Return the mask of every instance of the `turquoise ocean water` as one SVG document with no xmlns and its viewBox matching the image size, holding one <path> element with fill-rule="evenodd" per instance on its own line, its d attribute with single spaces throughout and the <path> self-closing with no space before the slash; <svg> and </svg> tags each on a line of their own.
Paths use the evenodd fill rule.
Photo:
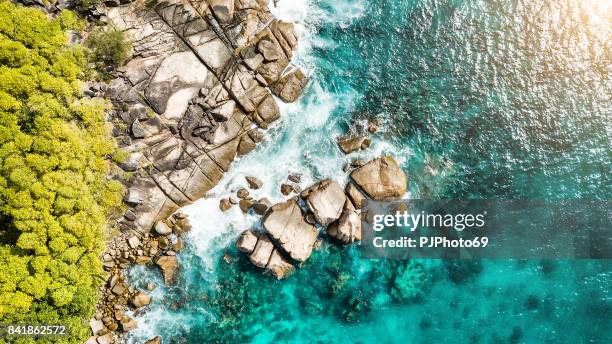
<svg viewBox="0 0 612 344">
<path fill-rule="evenodd" d="M 244 215 L 236 207 L 226 214 L 218 211 L 218 201 L 245 185 L 244 175 L 255 175 L 265 182 L 252 196 L 283 200 L 279 187 L 290 171 L 304 173 L 303 187 L 320 178 L 347 179 L 342 167 L 354 157 L 370 158 L 383 153 L 394 155 L 409 175 L 409 198 L 538 199 L 610 199 L 612 195 L 612 39 L 612 1 L 606 0 L 380 0 L 281 0 L 274 14 L 297 23 L 301 38 L 296 61 L 312 79 L 298 103 L 282 105 L 283 117 L 256 152 L 238 161 L 208 197 L 184 209 L 194 227 L 179 258 L 182 269 L 178 285 L 164 288 L 156 268 L 136 267 L 130 273 L 131 281 L 142 287 L 151 280 L 158 284 L 151 307 L 138 319 L 139 325 L 128 340 L 136 343 L 160 334 L 166 343 L 612 343 L 612 265 L 610 261 L 530 260 L 443 261 L 429 260 L 405 262 L 361 259 L 358 247 L 342 247 L 326 244 L 290 278 L 279 282 L 254 269 L 232 246 L 240 231 L 259 224 L 257 215 Z M 347 158 L 337 150 L 334 138 L 375 118 L 382 123 L 370 149 Z"/>
</svg>

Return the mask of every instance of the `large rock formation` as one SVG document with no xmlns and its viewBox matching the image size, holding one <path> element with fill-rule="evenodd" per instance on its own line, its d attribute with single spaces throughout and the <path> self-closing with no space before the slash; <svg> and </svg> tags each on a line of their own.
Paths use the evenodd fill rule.
<svg viewBox="0 0 612 344">
<path fill-rule="evenodd" d="M 276 277 L 280 279 L 284 278 L 293 271 L 294 267 L 274 245 L 267 234 L 261 233 L 256 233 L 251 230 L 246 230 L 241 235 L 237 243 L 237 248 L 242 252 L 249 254 L 249 259 L 254 265 L 269 271 Z"/>
<path fill-rule="evenodd" d="M 327 227 L 327 232 L 329 236 L 344 244 L 349 244 L 356 241 L 360 241 L 362 236 L 361 231 L 361 218 L 359 212 L 354 209 L 346 208 L 343 212 L 338 221 L 333 223 Z"/>
<path fill-rule="evenodd" d="M 318 235 L 318 230 L 313 226 L 305 221 L 303 214 L 298 204 L 294 199 L 290 199 L 289 201 L 272 206 L 268 211 L 263 220 L 263 225 L 272 239 L 274 239 L 287 254 L 293 259 L 299 261 L 304 261 L 310 257 L 313 247 Z"/>
<path fill-rule="evenodd" d="M 138 291 L 132 298 L 131 300 L 131 304 L 136 308 L 140 308 L 149 305 L 151 301 L 151 297 L 149 295 L 142 291 Z"/>
<path fill-rule="evenodd" d="M 338 182 L 330 180 L 323 180 L 310 187 L 302 192 L 301 195 L 306 201 L 309 208 L 313 213 L 315 218 L 318 223 L 325 226 L 328 225 L 339 218 L 346 200 L 346 197 L 342 188 Z"/>
<path fill-rule="evenodd" d="M 133 43 L 133 59 L 119 70 L 119 75 L 105 91 L 115 105 L 113 120 L 116 137 L 122 148 L 131 154 L 121 166 L 134 173 L 125 200 L 134 216 L 121 221 L 121 229 L 147 233 L 156 221 L 164 219 L 180 207 L 200 198 L 219 181 L 237 155 L 248 154 L 262 138 L 261 130 L 281 116 L 273 94 L 292 102 L 300 93 L 307 80 L 299 69 L 288 69 L 297 41 L 293 24 L 279 21 L 270 14 L 265 0 L 201 0 L 183 1 L 174 0 L 154 2 L 148 5 L 138 2 L 110 8 L 107 15 L 115 27 L 128 33 Z"/>
<path fill-rule="evenodd" d="M 270 239 L 267 235 L 258 235 L 258 239 L 254 249 L 249 256 L 250 261 L 256 266 L 261 268 L 265 268 L 270 258 L 273 251 L 275 250 L 274 245 Z"/>
<path fill-rule="evenodd" d="M 257 244 L 258 240 L 258 236 L 254 232 L 250 230 L 245 230 L 240 236 L 238 240 L 236 245 L 238 249 L 242 252 L 249 254 L 253 252 Z"/>
<path fill-rule="evenodd" d="M 384 156 L 373 160 L 352 172 L 351 176 L 355 183 L 363 189 L 368 196 L 375 200 L 387 200 L 400 198 L 405 194 L 407 186 L 407 177 L 398 164 L 392 157 Z"/>
<path fill-rule="evenodd" d="M 354 184 L 350 183 L 348 183 L 345 189 L 345 192 L 349 200 L 351 201 L 355 208 L 360 209 L 361 209 L 366 198 L 357 188 Z"/>
<path fill-rule="evenodd" d="M 270 207 L 261 221 L 266 232 L 262 233 L 251 230 L 243 231 L 236 244 L 239 250 L 249 255 L 249 260 L 255 265 L 270 271 L 278 278 L 284 278 L 294 267 L 290 260 L 302 262 L 310 257 L 314 248 L 321 245 L 317 243 L 318 231 L 311 223 L 317 222 L 324 227 L 330 238 L 342 244 L 349 244 L 362 239 L 361 209 L 367 198 L 354 183 L 349 182 L 344 189 L 338 182 L 327 179 L 318 182 L 301 192 L 299 197 L 295 197 Z M 390 157 L 381 157 L 366 163 L 360 163 L 358 168 L 352 172 L 353 181 L 369 196 L 377 200 L 382 200 L 402 197 L 406 190 L 406 176 L 397 163 Z M 302 211 L 300 197 L 304 201 L 307 214 Z M 299 182 L 299 178 L 292 177 L 293 180 Z"/>
<path fill-rule="evenodd" d="M 157 259 L 156 263 L 162 271 L 164 279 L 164 282 L 168 285 L 175 284 L 177 276 L 179 267 L 177 259 L 175 255 L 170 256 L 166 255 L 167 256 L 162 256 Z"/>
</svg>

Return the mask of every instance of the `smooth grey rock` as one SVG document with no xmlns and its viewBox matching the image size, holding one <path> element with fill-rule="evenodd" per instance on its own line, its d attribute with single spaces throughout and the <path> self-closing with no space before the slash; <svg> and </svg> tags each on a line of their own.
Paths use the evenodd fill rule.
<svg viewBox="0 0 612 344">
<path fill-rule="evenodd" d="M 259 118 L 267 124 L 270 124 L 280 118 L 280 110 L 277 103 L 272 96 L 268 96 L 257 106 L 257 111 Z"/>
<path fill-rule="evenodd" d="M 266 61 L 275 61 L 279 59 L 284 56 L 284 55 L 275 44 L 271 41 L 267 39 L 262 39 L 258 44 L 258 49 L 263 55 Z"/>
<path fill-rule="evenodd" d="M 135 119 L 131 126 L 131 131 L 134 138 L 141 139 L 145 137 L 145 131 L 138 119 Z"/>
<path fill-rule="evenodd" d="M 228 23 L 233 19 L 235 7 L 234 0 L 207 0 L 213 11 L 216 17 L 223 23 Z"/>
<path fill-rule="evenodd" d="M 93 335 L 97 335 L 99 331 L 100 331 L 105 328 L 105 327 L 102 321 L 94 319 L 91 319 L 89 323 Z"/>
<path fill-rule="evenodd" d="M 127 220 L 132 221 L 134 221 L 136 219 L 136 215 L 134 213 L 131 209 L 128 209 L 124 214 L 124 216 Z"/>
<path fill-rule="evenodd" d="M 220 122 L 224 122 L 228 120 L 233 114 L 236 108 L 236 102 L 232 100 L 230 100 L 209 111 L 214 115 L 215 119 L 216 120 Z"/>
<path fill-rule="evenodd" d="M 260 65 L 264 62 L 264 57 L 262 54 L 258 54 L 253 57 L 247 58 L 244 59 L 245 64 L 251 69 L 253 70 L 257 70 Z"/>
<path fill-rule="evenodd" d="M 160 235 L 164 236 L 169 234 L 172 233 L 172 229 L 164 222 L 163 221 L 159 221 L 155 223 L 154 229 L 157 234 Z"/>
<path fill-rule="evenodd" d="M 133 236 L 128 239 L 128 243 L 131 248 L 135 248 L 139 246 L 140 245 L 140 241 L 138 237 L 137 236 Z"/>
</svg>

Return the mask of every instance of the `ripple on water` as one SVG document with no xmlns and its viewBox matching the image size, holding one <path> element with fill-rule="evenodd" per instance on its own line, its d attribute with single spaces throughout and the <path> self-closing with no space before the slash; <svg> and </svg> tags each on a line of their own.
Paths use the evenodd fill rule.
<svg viewBox="0 0 612 344">
<path fill-rule="evenodd" d="M 345 181 L 342 165 L 350 160 L 337 150 L 333 138 L 344 133 L 348 126 L 376 116 L 383 124 L 365 158 L 384 153 L 396 155 L 408 173 L 412 198 L 611 198 L 612 155 L 610 141 L 612 133 L 610 17 L 612 2 L 603 0 L 469 1 L 456 0 L 352 1 L 280 1 L 273 13 L 281 19 L 297 21 L 301 39 L 295 62 L 305 69 L 312 80 L 298 103 L 282 105 L 283 118 L 256 151 L 238 161 L 209 196 L 184 209 L 194 226 L 185 251 L 179 257 L 182 268 L 179 284 L 173 288 L 159 287 L 153 294 L 153 303 L 130 338 L 133 343 L 159 334 L 169 341 L 236 343 L 338 343 L 343 342 L 376 343 L 486 342 L 537 343 L 612 342 L 608 321 L 612 316 L 611 265 L 603 261 L 498 261 L 464 262 L 421 261 L 417 269 L 404 263 L 360 259 L 358 249 L 324 245 L 292 278 L 281 282 L 265 277 L 241 258 L 228 265 L 220 259 L 227 250 L 239 258 L 231 246 L 238 232 L 257 222 L 257 217 L 244 215 L 236 208 L 225 214 L 218 211 L 218 200 L 245 185 L 244 175 L 255 175 L 264 181 L 264 188 L 253 192 L 255 198 L 267 196 L 274 202 L 282 199 L 278 186 L 290 172 L 305 172 L 303 186 L 323 176 Z M 156 271 L 137 267 L 130 272 L 131 281 L 161 281 Z M 397 293 L 397 286 L 420 286 L 422 294 Z"/>
</svg>

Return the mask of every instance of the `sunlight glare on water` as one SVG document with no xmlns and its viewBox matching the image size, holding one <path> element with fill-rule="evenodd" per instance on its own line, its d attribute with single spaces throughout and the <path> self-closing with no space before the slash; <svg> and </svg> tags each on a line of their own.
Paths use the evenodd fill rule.
<svg viewBox="0 0 612 344">
<path fill-rule="evenodd" d="M 260 190 L 252 191 L 254 198 L 269 197 L 274 203 L 283 199 L 278 187 L 291 171 L 304 173 L 303 187 L 320 178 L 332 178 L 342 182 L 348 177 L 341 167 L 355 157 L 371 158 L 385 153 L 395 156 L 407 173 L 411 197 L 461 199 L 572 199 L 576 198 L 611 199 L 612 195 L 612 39 L 612 0 L 281 0 L 272 11 L 281 19 L 295 21 L 301 38 L 294 63 L 305 69 L 310 81 L 298 103 L 281 105 L 283 117 L 254 152 L 234 163 L 219 185 L 207 197 L 185 208 L 194 227 L 179 258 L 182 269 L 178 286 L 157 288 L 150 308 L 139 320 L 139 326 L 130 336 L 131 342 L 143 341 L 158 333 L 171 342 L 208 343 L 341 343 L 433 343 L 541 343 L 612 342 L 608 319 L 612 318 L 612 268 L 609 263 L 597 261 L 421 261 L 426 282 L 422 297 L 406 300 L 397 296 L 397 282 L 423 276 L 406 263 L 361 259 L 358 248 L 324 244 L 290 279 L 280 282 L 263 275 L 232 247 L 237 234 L 259 220 L 255 215 L 244 215 L 237 208 L 221 214 L 217 202 L 246 184 L 244 176 L 255 175 L 265 183 Z M 334 138 L 374 117 L 383 123 L 369 150 L 348 157 L 339 152 Z M 130 279 L 142 287 L 150 280 L 161 281 L 157 269 L 134 268 Z M 236 258 L 230 265 L 221 260 L 226 251 Z"/>
</svg>

